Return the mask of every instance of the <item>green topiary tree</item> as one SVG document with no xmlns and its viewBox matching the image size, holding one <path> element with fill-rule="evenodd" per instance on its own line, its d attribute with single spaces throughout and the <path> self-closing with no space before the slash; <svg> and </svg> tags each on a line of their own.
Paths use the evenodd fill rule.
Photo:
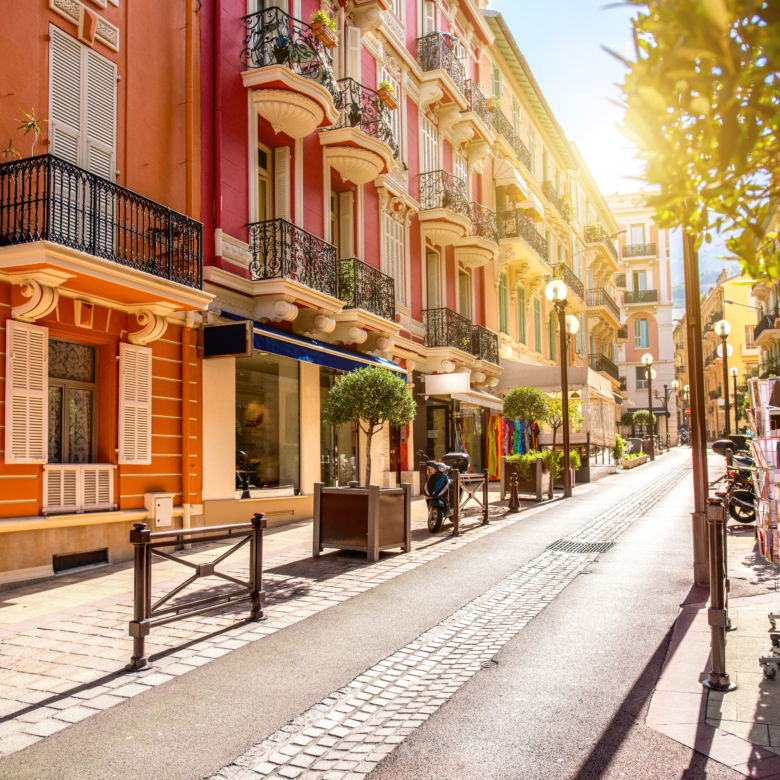
<svg viewBox="0 0 780 780">
<path fill-rule="evenodd" d="M 625 427 L 631 427 L 634 423 L 634 413 L 630 412 L 624 412 L 621 417 L 621 424 Z"/>
<path fill-rule="evenodd" d="M 327 404 L 323 412 L 323 420 L 332 425 L 339 425 L 354 421 L 367 436 L 367 454 L 365 486 L 369 486 L 371 469 L 371 446 L 373 434 L 380 430 L 385 423 L 395 426 L 411 423 L 415 418 L 416 406 L 403 379 L 394 372 L 382 367 L 368 367 L 355 370 L 338 378 L 334 386 L 329 393 Z"/>
<path fill-rule="evenodd" d="M 525 427 L 524 439 L 526 452 L 529 448 L 528 435 L 528 427 L 535 422 L 542 423 L 547 420 L 547 398 L 539 389 L 528 387 L 516 387 L 509 391 L 503 399 L 503 413 L 504 417 L 511 420 L 518 419 L 524 423 Z"/>
<path fill-rule="evenodd" d="M 563 411 L 562 396 L 559 394 L 546 398 L 547 412 L 546 422 L 552 429 L 552 448 L 555 449 L 557 435 L 558 429 L 562 427 L 563 423 Z M 578 432 L 582 430 L 584 419 L 581 413 L 582 403 L 580 400 L 569 399 L 569 427 L 572 432 Z"/>
<path fill-rule="evenodd" d="M 633 413 L 633 424 L 637 426 L 648 426 L 649 414 L 648 410 L 644 409 L 640 409 Z M 657 417 L 654 413 L 652 416 L 652 423 L 654 426 L 657 421 Z"/>
</svg>

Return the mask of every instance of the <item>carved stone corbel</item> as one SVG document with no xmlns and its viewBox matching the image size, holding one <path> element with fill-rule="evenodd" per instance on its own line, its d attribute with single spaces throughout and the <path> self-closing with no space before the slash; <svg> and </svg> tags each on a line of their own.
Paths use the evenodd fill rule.
<svg viewBox="0 0 780 780">
<path fill-rule="evenodd" d="M 460 122 L 454 126 L 452 137 L 453 137 L 453 144 L 457 147 L 459 147 L 473 138 L 475 133 L 474 129 L 469 122 Z"/>
<path fill-rule="evenodd" d="M 468 151 L 468 164 L 470 168 L 483 161 L 490 154 L 490 146 L 483 140 L 469 142 Z"/>
<path fill-rule="evenodd" d="M 258 320 L 263 319 L 273 321 L 294 321 L 298 315 L 298 307 L 293 303 L 283 300 L 259 300 L 255 302 L 254 311 L 254 319 Z"/>
<path fill-rule="evenodd" d="M 438 108 L 437 115 L 440 132 L 444 132 L 461 120 L 461 114 L 457 107 L 450 104 Z"/>
<path fill-rule="evenodd" d="M 444 95 L 443 91 L 435 84 L 430 82 L 423 85 L 420 90 L 419 101 L 420 109 L 425 110 L 431 105 L 436 103 L 442 100 Z"/>
<path fill-rule="evenodd" d="M 328 340 L 333 343 L 353 343 L 359 345 L 364 343 L 368 337 L 368 332 L 360 327 L 354 325 L 350 325 L 346 323 L 337 323 Z"/>
<path fill-rule="evenodd" d="M 12 307 L 12 317 L 17 320 L 31 323 L 46 316 L 53 311 L 59 300 L 59 286 L 74 275 L 53 270 L 42 270 L 25 273 L 21 275 L 9 274 L 9 280 L 13 284 L 18 284 L 23 298 L 27 299 L 23 305 Z"/>
<path fill-rule="evenodd" d="M 135 345 L 144 346 L 159 339 L 165 334 L 168 325 L 166 314 L 150 309 L 143 309 L 135 313 L 138 324 L 142 326 L 140 330 L 128 333 L 128 339 L 130 343 Z"/>
</svg>

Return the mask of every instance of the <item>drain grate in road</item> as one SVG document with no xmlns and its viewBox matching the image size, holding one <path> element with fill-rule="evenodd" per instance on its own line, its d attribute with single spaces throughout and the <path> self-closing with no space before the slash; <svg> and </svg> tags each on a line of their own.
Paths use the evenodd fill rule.
<svg viewBox="0 0 780 780">
<path fill-rule="evenodd" d="M 616 543 L 607 541 L 601 542 L 580 542 L 571 540 L 561 539 L 548 546 L 548 551 L 576 554 L 582 554 L 603 553 L 609 550 Z"/>
</svg>

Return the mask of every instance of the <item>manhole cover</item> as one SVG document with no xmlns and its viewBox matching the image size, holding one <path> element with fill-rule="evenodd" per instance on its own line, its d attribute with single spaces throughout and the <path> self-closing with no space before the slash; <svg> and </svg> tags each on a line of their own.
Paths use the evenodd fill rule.
<svg viewBox="0 0 780 780">
<path fill-rule="evenodd" d="M 609 550 L 616 543 L 607 541 L 603 542 L 580 542 L 572 540 L 561 539 L 548 546 L 547 550 L 558 552 L 562 552 L 572 554 L 582 554 L 603 553 Z"/>
<path fill-rule="evenodd" d="M 484 668 L 492 668 L 497 666 L 498 662 L 494 660 L 490 660 L 486 661 L 483 661 L 481 665 Z"/>
</svg>

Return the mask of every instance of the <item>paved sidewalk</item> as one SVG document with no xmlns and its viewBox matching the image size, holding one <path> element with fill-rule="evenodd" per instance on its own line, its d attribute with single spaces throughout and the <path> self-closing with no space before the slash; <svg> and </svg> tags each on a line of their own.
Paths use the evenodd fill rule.
<svg viewBox="0 0 780 780">
<path fill-rule="evenodd" d="M 427 531 L 424 502 L 413 503 L 412 550 L 409 554 L 383 554 L 379 563 L 369 565 L 361 554 L 333 552 L 315 559 L 311 557 L 311 524 L 305 524 L 268 534 L 265 557 L 266 622 L 248 623 L 246 605 L 239 605 L 152 629 L 146 648 L 155 668 L 134 674 L 123 672 L 133 650 L 127 626 L 132 614 L 132 565 L 124 564 L 68 577 L 61 581 L 1 594 L 6 604 L 0 636 L 0 755 L 11 754 L 67 727 L 259 639 L 367 591 L 378 585 L 558 503 L 524 503 L 523 514 L 505 515 L 505 505 L 495 501 L 490 506 L 491 524 L 482 527 L 476 510 L 466 509 L 460 538 L 452 539 L 449 524 L 436 536 Z M 153 594 L 162 595 L 191 574 L 177 563 L 163 561 L 154 565 Z M 204 578 L 182 593 L 182 597 L 205 596 L 231 586 L 216 578 Z M 192 562 L 212 560 L 225 545 L 207 545 L 177 554 Z M 248 577 L 248 558 L 229 558 L 219 569 L 236 577 Z M 587 492 L 590 488 L 584 485 L 577 492 Z"/>
</svg>

